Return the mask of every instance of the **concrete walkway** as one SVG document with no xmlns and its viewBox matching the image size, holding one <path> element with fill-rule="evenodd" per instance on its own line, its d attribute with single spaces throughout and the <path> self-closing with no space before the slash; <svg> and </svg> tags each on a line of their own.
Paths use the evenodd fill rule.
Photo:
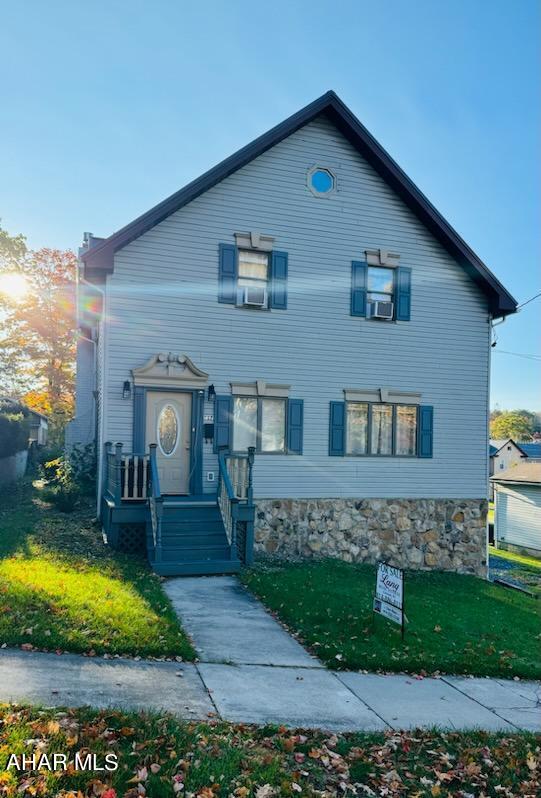
<svg viewBox="0 0 541 798">
<path fill-rule="evenodd" d="M 268 613 L 260 602 L 233 576 L 214 576 L 210 577 L 189 577 L 169 579 L 162 584 L 184 628 L 192 638 L 201 661 L 206 662 L 313 668 L 322 668 L 320 661 L 311 655 Z"/>
<path fill-rule="evenodd" d="M 289 726 L 345 731 L 434 726 L 452 729 L 541 730 L 541 687 L 540 683 L 461 677 L 427 678 L 420 680 L 404 675 L 383 675 L 328 671 L 302 648 L 233 577 L 175 578 L 163 583 L 186 630 L 192 635 L 200 660 L 197 664 L 104 659 L 0 649 L 0 700 L 15 700 L 59 706 L 92 706 L 167 710 L 184 718 L 201 719 L 216 716 L 233 722 L 285 724 Z"/>
</svg>

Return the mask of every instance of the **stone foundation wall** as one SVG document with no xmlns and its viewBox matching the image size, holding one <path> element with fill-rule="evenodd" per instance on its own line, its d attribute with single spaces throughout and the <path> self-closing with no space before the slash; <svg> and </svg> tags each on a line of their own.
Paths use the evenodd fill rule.
<svg viewBox="0 0 541 798">
<path fill-rule="evenodd" d="M 487 501 L 483 499 L 269 499 L 257 501 L 255 529 L 255 552 L 286 556 L 320 557 L 325 556 L 337 557 L 348 562 L 374 562 L 384 560 L 398 567 L 421 569 L 439 569 L 485 576 Z"/>
</svg>

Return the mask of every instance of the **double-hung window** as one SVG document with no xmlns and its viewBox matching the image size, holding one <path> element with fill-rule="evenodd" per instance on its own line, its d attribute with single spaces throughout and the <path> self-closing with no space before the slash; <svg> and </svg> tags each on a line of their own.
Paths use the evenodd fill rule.
<svg viewBox="0 0 541 798">
<path fill-rule="evenodd" d="M 239 291 L 239 304 L 253 304 L 262 307 L 268 305 L 269 259 L 268 253 L 239 249 L 238 256 L 238 279 L 237 283 Z"/>
<path fill-rule="evenodd" d="M 395 270 L 391 268 L 387 268 L 376 266 L 368 266 L 367 273 L 367 296 L 368 302 L 374 302 L 378 301 L 385 302 L 393 302 L 394 290 Z"/>
<path fill-rule="evenodd" d="M 395 289 L 395 269 L 378 266 L 368 266 L 367 271 L 367 313 L 369 317 L 381 319 L 391 320 L 395 318 L 395 305 L 394 301 Z"/>
<path fill-rule="evenodd" d="M 218 302 L 226 304 L 230 304 L 240 308 L 247 308 L 263 310 L 287 310 L 288 253 L 269 248 L 273 240 L 268 236 L 261 236 L 254 234 L 236 234 L 237 242 L 241 240 L 242 244 L 219 243 L 218 291 Z M 255 238 L 261 243 L 261 238 L 266 246 L 258 248 L 254 242 Z"/>
<path fill-rule="evenodd" d="M 266 398 L 247 396 L 234 396 L 233 401 L 233 450 L 238 452 L 245 451 L 251 446 L 256 447 L 257 451 L 264 453 L 284 453 L 286 449 L 286 408 L 287 398 Z"/>
<path fill-rule="evenodd" d="M 417 407 L 413 405 L 406 405 L 347 401 L 346 406 L 346 455 L 399 456 L 417 456 Z"/>
<path fill-rule="evenodd" d="M 350 309 L 351 315 L 371 319 L 391 321 L 409 321 L 411 313 L 411 269 L 407 267 L 400 267 L 384 265 L 374 265 L 366 261 L 352 261 L 351 305 Z"/>
<path fill-rule="evenodd" d="M 416 447 L 417 437 L 417 407 L 409 405 L 395 405 L 395 454 L 401 456 L 415 456 L 417 453 Z"/>
</svg>

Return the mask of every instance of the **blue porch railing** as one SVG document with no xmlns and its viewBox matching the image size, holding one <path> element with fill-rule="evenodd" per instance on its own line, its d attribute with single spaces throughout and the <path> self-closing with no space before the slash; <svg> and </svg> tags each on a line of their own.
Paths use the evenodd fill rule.
<svg viewBox="0 0 541 798">
<path fill-rule="evenodd" d="M 150 513 L 152 535 L 154 551 L 154 561 L 161 562 L 162 548 L 162 538 L 161 534 L 163 511 L 163 502 L 160 489 L 159 475 L 156 458 L 157 444 L 150 444 L 150 452 L 149 459 L 150 465 L 148 487 L 148 501 Z"/>
<path fill-rule="evenodd" d="M 230 455 L 224 447 L 219 452 L 219 470 L 218 503 L 229 543 L 237 552 L 240 560 L 249 565 L 253 560 L 253 544 L 254 514 L 255 510 L 253 502 L 253 469 L 255 448 L 250 447 L 246 455 Z"/>
<path fill-rule="evenodd" d="M 123 443 L 116 443 L 113 449 L 113 443 L 107 442 L 105 446 L 105 454 L 104 493 L 114 500 L 116 506 L 120 505 L 124 501 L 146 501 L 148 496 L 149 470 L 150 455 L 123 452 Z"/>
<path fill-rule="evenodd" d="M 156 454 L 157 444 L 149 445 L 149 454 L 136 454 L 123 451 L 123 444 L 105 443 L 104 473 L 102 497 L 102 520 L 108 539 L 115 539 L 115 529 L 123 525 L 118 519 L 114 520 L 114 513 L 128 514 L 131 522 L 135 520 L 134 513 L 138 512 L 137 507 L 141 508 L 141 521 L 145 518 L 144 504 L 148 506 L 147 525 L 147 546 L 153 549 L 152 561 L 157 562 L 162 561 L 162 520 L 167 511 L 161 493 Z M 254 449 L 250 448 L 246 454 L 233 455 L 222 449 L 219 453 L 219 473 L 217 501 L 229 544 L 243 563 L 250 564 L 253 560 L 255 506 L 253 499 L 253 481 Z"/>
</svg>

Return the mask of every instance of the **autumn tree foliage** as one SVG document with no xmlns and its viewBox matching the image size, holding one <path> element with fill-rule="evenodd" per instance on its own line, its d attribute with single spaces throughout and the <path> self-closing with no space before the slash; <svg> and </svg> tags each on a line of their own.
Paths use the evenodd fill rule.
<svg viewBox="0 0 541 798">
<path fill-rule="evenodd" d="M 23 295 L 15 298 L 6 293 L 0 293 L 0 315 L 2 326 L 0 337 L 0 393 L 15 396 L 21 399 L 29 406 L 48 416 L 50 440 L 54 443 L 62 443 L 64 426 L 73 414 L 74 398 L 74 367 L 76 339 L 75 300 L 76 257 L 73 252 L 47 248 L 29 252 L 22 236 L 12 237 L 0 229 L 0 281 L 3 274 L 21 274 L 26 281 L 26 289 Z"/>
<path fill-rule="evenodd" d="M 490 421 L 490 435 L 491 439 L 501 440 L 511 438 L 517 441 L 528 441 L 539 426 L 535 414 L 526 410 L 513 410 L 511 411 L 492 411 Z"/>
</svg>

